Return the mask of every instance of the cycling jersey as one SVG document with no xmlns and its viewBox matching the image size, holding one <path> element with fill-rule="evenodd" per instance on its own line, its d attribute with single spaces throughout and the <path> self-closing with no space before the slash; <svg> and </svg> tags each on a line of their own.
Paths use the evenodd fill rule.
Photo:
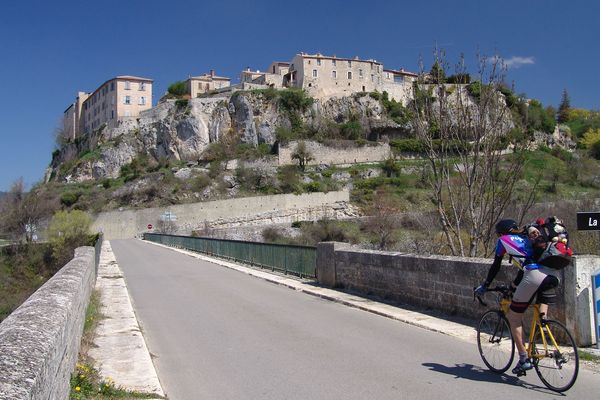
<svg viewBox="0 0 600 400">
<path fill-rule="evenodd" d="M 526 237 L 515 234 L 508 234 L 500 237 L 497 242 L 495 253 L 496 257 L 502 257 L 506 254 L 510 255 L 520 269 L 521 268 L 534 264 L 533 258 L 534 254 L 531 242 Z"/>
</svg>

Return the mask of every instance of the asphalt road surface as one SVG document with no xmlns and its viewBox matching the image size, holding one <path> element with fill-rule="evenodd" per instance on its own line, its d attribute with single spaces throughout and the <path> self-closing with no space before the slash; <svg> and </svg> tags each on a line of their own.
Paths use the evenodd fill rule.
<svg viewBox="0 0 600 400">
<path fill-rule="evenodd" d="M 433 332 L 298 292 L 236 271 L 137 240 L 114 240 L 111 244 L 118 263 L 124 273 L 133 304 L 164 389 L 170 400 L 227 399 L 361 399 L 465 399 L 549 399 L 566 397 L 547 390 L 532 370 L 523 380 L 509 374 L 497 375 L 486 370 L 478 354 L 476 344 Z M 600 399 L 600 375 L 581 370 L 577 383 L 566 395 L 567 399 Z"/>
</svg>

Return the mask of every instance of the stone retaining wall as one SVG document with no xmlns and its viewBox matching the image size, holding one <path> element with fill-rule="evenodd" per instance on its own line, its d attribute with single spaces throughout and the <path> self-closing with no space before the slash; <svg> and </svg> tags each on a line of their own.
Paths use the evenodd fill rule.
<svg viewBox="0 0 600 400">
<path fill-rule="evenodd" d="M 230 227 L 247 224 L 290 222 L 306 219 L 311 216 L 321 218 L 325 216 L 338 217 L 348 208 L 349 198 L 349 191 L 334 191 L 326 193 L 287 194 L 239 198 L 178 205 L 174 205 L 167 208 L 151 208 L 140 210 L 129 210 L 106 212 L 98 214 L 92 228 L 103 233 L 105 240 L 133 238 L 144 232 L 150 232 L 147 228 L 148 224 L 157 227 L 162 214 L 169 210 L 176 218 L 174 225 L 176 234 L 190 234 L 193 230 L 204 229 L 207 224 L 212 227 Z M 349 216 L 354 216 L 353 212 L 349 211 Z"/>
<path fill-rule="evenodd" d="M 387 300 L 443 312 L 453 316 L 475 319 L 479 317 L 485 309 L 473 300 L 473 288 L 484 280 L 492 261 L 488 259 L 433 256 L 421 256 L 410 254 L 354 249 L 345 244 L 329 242 L 317 244 L 317 277 L 320 283 L 333 287 L 338 287 L 351 291 L 380 297 Z M 587 278 L 598 265 L 600 257 L 592 256 L 577 256 L 572 266 L 561 271 L 561 283 L 558 304 L 550 308 L 550 317 L 565 322 L 580 345 L 589 345 L 594 342 L 593 319 L 593 307 L 589 286 L 591 281 Z M 494 281 L 500 283 L 509 283 L 514 277 L 517 271 L 513 266 L 505 265 Z"/>
<path fill-rule="evenodd" d="M 312 165 L 325 164 L 335 164 L 333 165 L 375 162 L 380 162 L 391 156 L 391 149 L 388 143 L 378 143 L 375 145 L 368 145 L 360 146 L 350 145 L 346 148 L 327 146 L 318 142 L 312 141 L 304 141 L 307 150 L 313 158 L 308 164 Z M 294 141 L 279 147 L 279 165 L 284 165 L 297 164 L 297 161 L 292 159 L 292 155 L 296 149 L 298 142 Z"/>
<path fill-rule="evenodd" d="M 70 376 L 74 369 L 77 360 L 86 311 L 96 276 L 94 247 L 82 247 L 75 250 L 75 257 L 0 324 L 0 400 L 41 399 L 68 399 L 70 390 Z"/>
</svg>

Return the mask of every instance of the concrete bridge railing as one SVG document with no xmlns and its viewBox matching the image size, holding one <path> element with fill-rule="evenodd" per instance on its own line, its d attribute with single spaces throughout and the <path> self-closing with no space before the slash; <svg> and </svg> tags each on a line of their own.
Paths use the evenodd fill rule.
<svg viewBox="0 0 600 400">
<path fill-rule="evenodd" d="M 81 247 L 76 249 L 74 258 L 58 272 L 0 324 L 0 400 L 40 399 L 49 400 L 69 398 L 70 388 L 70 376 L 76 364 L 85 318 L 86 311 L 96 278 L 97 261 L 96 252 L 100 251 L 97 245 L 97 249 L 90 247 Z"/>
<path fill-rule="evenodd" d="M 477 318 L 486 310 L 473 301 L 473 287 L 484 280 L 492 260 L 479 258 L 468 258 L 437 256 L 421 256 L 412 254 L 355 249 L 344 243 L 326 242 L 317 245 L 317 279 L 322 284 L 382 298 L 387 300 L 443 312 L 450 315 L 472 319 Z M 594 333 L 593 306 L 591 287 L 591 275 L 600 264 L 600 256 L 577 256 L 571 265 L 561 271 L 561 285 L 559 289 L 559 302 L 549 310 L 550 317 L 564 322 L 575 337 L 576 342 L 582 347 L 595 343 Z M 499 283 L 508 283 L 513 280 L 517 270 L 511 266 L 503 266 L 495 281 Z"/>
</svg>

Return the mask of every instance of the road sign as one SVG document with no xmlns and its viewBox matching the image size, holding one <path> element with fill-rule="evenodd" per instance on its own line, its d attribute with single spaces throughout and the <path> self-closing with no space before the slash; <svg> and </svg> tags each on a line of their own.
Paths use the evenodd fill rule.
<svg viewBox="0 0 600 400">
<path fill-rule="evenodd" d="M 577 212 L 577 230 L 595 230 L 600 231 L 600 212 Z"/>
<path fill-rule="evenodd" d="M 597 270 L 592 277 L 592 287 L 593 299 L 595 314 L 594 313 L 595 319 L 596 343 L 596 347 L 600 350 L 600 270 Z"/>
<path fill-rule="evenodd" d="M 148 224 L 147 227 L 148 230 L 151 230 L 153 228 L 152 224 Z"/>
</svg>

